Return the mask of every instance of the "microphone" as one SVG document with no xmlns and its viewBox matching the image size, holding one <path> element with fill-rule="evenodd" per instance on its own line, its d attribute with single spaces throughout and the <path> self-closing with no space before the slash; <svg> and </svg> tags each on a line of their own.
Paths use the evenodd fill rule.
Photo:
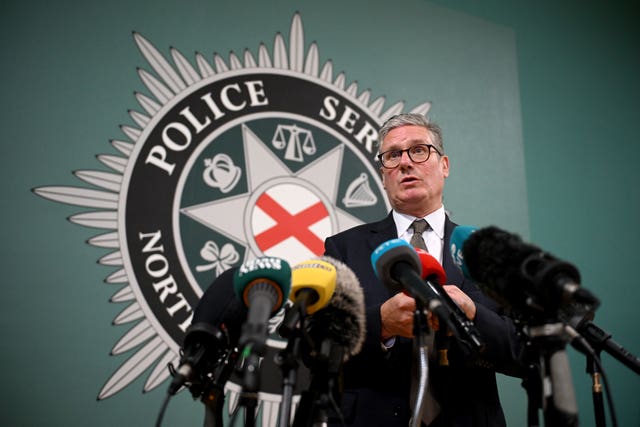
<svg viewBox="0 0 640 427">
<path fill-rule="evenodd" d="M 247 317 L 242 327 L 242 331 L 239 341 L 239 346 L 249 346 L 260 355 L 264 350 L 268 334 L 267 325 L 268 319 L 281 308 L 288 297 L 291 284 L 291 270 L 289 264 L 283 259 L 272 257 L 260 257 L 247 262 L 237 269 L 233 278 L 234 291 L 248 309 Z"/>
<path fill-rule="evenodd" d="M 300 262 L 292 268 L 292 279 L 291 292 L 289 297 L 293 302 L 293 306 L 289 308 L 279 329 L 279 334 L 285 338 L 289 338 L 294 330 L 299 324 L 301 319 L 309 315 L 314 313 L 328 304 L 335 290 L 336 286 L 337 275 L 336 268 L 328 262 L 318 259 Z"/>
<path fill-rule="evenodd" d="M 460 269 L 466 279 L 467 278 L 473 280 L 464 261 L 464 255 L 462 249 L 464 244 L 472 233 L 476 231 L 478 227 L 458 225 L 460 226 L 455 227 L 451 235 L 450 242 L 451 255 L 453 259 L 454 264 Z"/>
<path fill-rule="evenodd" d="M 247 262 L 238 268 L 234 275 L 233 280 L 234 289 L 236 294 L 248 308 L 247 316 L 243 325 L 238 345 L 243 348 L 242 354 L 244 358 L 243 367 L 243 389 L 245 398 L 242 400 L 243 404 L 250 405 L 255 404 L 255 394 L 259 387 L 259 377 L 258 372 L 260 361 L 266 350 L 266 342 L 268 335 L 268 319 L 283 306 L 290 292 L 291 270 L 289 265 L 285 260 L 273 257 L 260 257 Z"/>
<path fill-rule="evenodd" d="M 301 326 L 308 315 L 313 314 L 327 305 L 336 287 L 337 269 L 328 262 L 315 259 L 301 262 L 292 267 L 292 288 L 289 297 L 293 302 L 292 306 L 288 309 L 278 330 L 281 336 L 288 339 L 286 349 L 279 353 L 276 360 L 283 372 L 283 378 L 282 397 L 278 425 L 285 426 L 290 425 L 293 390 L 295 385 L 299 358 L 302 345 L 302 334 L 297 332 L 302 332 Z"/>
<path fill-rule="evenodd" d="M 304 329 L 312 342 L 321 347 L 323 342 L 328 342 L 337 345 L 342 355 L 342 362 L 359 353 L 365 341 L 365 319 L 364 294 L 356 275 L 346 264 L 327 256 L 318 257 L 319 262 L 332 266 L 336 271 L 335 287 L 326 305 L 313 312 L 305 321 Z"/>
<path fill-rule="evenodd" d="M 239 325 L 246 316 L 246 310 L 233 292 L 232 281 L 233 269 L 224 272 L 207 288 L 194 310 L 194 314 L 191 324 L 187 330 L 181 349 L 181 357 L 179 367 L 174 370 L 171 364 L 170 369 L 173 379 L 169 387 L 168 394 L 173 395 L 184 385 L 188 385 L 194 396 L 201 394 L 204 390 L 206 384 L 212 381 L 210 377 L 214 372 L 226 354 L 236 345 L 239 335 Z"/>
<path fill-rule="evenodd" d="M 213 372 L 221 361 L 225 353 L 230 347 L 229 338 L 225 330 L 204 322 L 192 324 L 187 330 L 184 341 L 182 355 L 179 367 L 173 374 L 173 379 L 169 386 L 168 393 L 173 396 L 183 385 L 192 383 L 201 384 L 205 383 L 208 379 L 208 374 Z"/>
<path fill-rule="evenodd" d="M 342 391 L 341 373 L 343 363 L 360 352 L 365 340 L 365 312 L 363 291 L 354 272 L 343 263 L 327 256 L 316 258 L 322 265 L 327 264 L 335 269 L 335 287 L 327 304 L 312 313 L 302 321 L 305 340 L 302 342 L 303 352 L 303 360 L 310 370 L 311 378 L 309 389 L 303 392 L 293 423 L 294 427 L 327 425 L 329 403 L 333 404 L 336 410 L 335 402 L 339 402 Z M 314 282 L 319 279 L 308 278 L 304 281 Z M 310 273 L 314 271 L 310 268 L 303 273 Z M 321 273 L 330 278 L 331 273 Z"/>
<path fill-rule="evenodd" d="M 419 257 L 422 269 L 422 276 L 425 280 L 425 284 L 442 300 L 449 310 L 451 323 L 455 326 L 456 336 L 467 341 L 478 351 L 483 351 L 485 346 L 483 338 L 471 320 L 467 317 L 465 313 L 441 286 L 446 283 L 446 274 L 440 263 L 431 255 L 426 251 L 419 248 L 414 248 Z"/>
<path fill-rule="evenodd" d="M 239 267 L 233 267 L 220 274 L 205 291 L 195 308 L 191 324 L 204 323 L 220 327 L 226 331 L 229 337 L 229 342 L 232 348 L 238 345 L 242 325 L 247 316 L 247 307 L 235 293 L 233 278 Z"/>
<path fill-rule="evenodd" d="M 430 254 L 425 250 L 420 248 L 415 247 L 413 248 L 418 256 L 422 271 L 421 275 L 424 280 L 429 280 L 431 284 L 435 283 L 439 287 L 447 283 L 447 278 L 446 273 L 440 263 Z M 439 293 L 435 287 L 434 286 L 434 292 Z"/>
<path fill-rule="evenodd" d="M 579 286 L 580 275 L 576 267 L 549 254 L 537 247 L 523 242 L 519 236 L 509 233 L 494 226 L 474 230 L 470 227 L 458 227 L 452 232 L 451 247 L 454 262 L 462 267 L 463 274 L 476 280 L 492 298 L 506 307 L 512 308 L 523 313 L 538 314 L 542 313 L 556 315 L 560 309 L 574 303 L 596 305 L 600 304 L 598 299 L 587 290 Z"/>
<path fill-rule="evenodd" d="M 558 259 L 536 247 L 525 243 L 517 236 L 492 226 L 481 229 L 463 227 L 454 229 L 451 239 L 451 250 L 455 263 L 463 267 L 463 273 L 476 280 L 488 295 L 517 314 L 531 317 L 535 321 L 524 332 L 535 341 L 529 351 L 537 350 L 539 354 L 532 356 L 540 360 L 537 372 L 533 371 L 530 375 L 540 381 L 544 378 L 545 384 L 533 385 L 534 389 L 545 387 L 548 391 L 540 405 L 544 411 L 546 425 L 578 425 L 578 414 L 568 358 L 563 345 L 568 328 L 560 322 L 550 324 L 549 320 L 560 320 L 564 313 L 577 304 L 597 304 L 598 300 L 589 292 L 579 286 L 580 274 L 574 266 Z M 568 334 L 572 342 L 576 338 Z"/>
<path fill-rule="evenodd" d="M 636 373 L 640 375 L 640 357 L 636 356 L 630 352 L 612 338 L 612 334 L 602 329 L 597 325 L 591 321 L 590 315 L 580 320 L 574 316 L 567 323 L 578 333 L 598 352 L 604 350 L 620 362 Z M 590 353 L 584 351 L 584 343 L 579 343 L 583 347 L 577 349 L 588 355 Z"/>
<path fill-rule="evenodd" d="M 392 292 L 406 291 L 429 311 L 437 315 L 440 320 L 447 324 L 451 330 L 455 330 L 450 320 L 450 311 L 443 303 L 438 293 L 430 286 L 426 285 L 421 276 L 422 272 L 422 265 L 415 249 L 407 242 L 401 239 L 393 239 L 383 243 L 374 250 L 371 256 L 371 260 L 375 273 Z M 445 281 L 447 276 L 443 274 Z"/>
</svg>

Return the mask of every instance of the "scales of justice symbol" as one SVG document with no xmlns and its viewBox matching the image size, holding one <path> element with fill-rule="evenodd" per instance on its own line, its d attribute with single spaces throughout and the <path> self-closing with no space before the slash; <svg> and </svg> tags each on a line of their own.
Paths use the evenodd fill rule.
<svg viewBox="0 0 640 427">
<path fill-rule="evenodd" d="M 284 158 L 291 161 L 304 162 L 304 155 L 312 155 L 316 153 L 317 149 L 311 131 L 301 128 L 296 125 L 278 125 L 272 140 L 272 144 L 276 149 L 285 150 Z M 349 184 L 342 200 L 347 208 L 358 207 L 372 206 L 376 204 L 378 200 L 375 194 L 370 187 L 368 176 L 363 172 Z"/>
</svg>

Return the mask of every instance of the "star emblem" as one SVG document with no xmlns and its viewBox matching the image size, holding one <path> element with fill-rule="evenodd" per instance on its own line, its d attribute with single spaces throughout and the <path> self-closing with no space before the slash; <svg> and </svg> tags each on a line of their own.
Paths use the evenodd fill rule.
<svg viewBox="0 0 640 427">
<path fill-rule="evenodd" d="M 321 255 L 323 238 L 334 233 L 339 229 L 347 229 L 363 222 L 336 206 L 338 197 L 338 174 L 326 172 L 339 170 L 344 147 L 339 146 L 313 161 L 297 172 L 292 172 L 247 125 L 242 124 L 242 134 L 248 185 L 248 190 L 245 194 L 181 208 L 181 213 L 239 243 L 246 242 L 249 248 L 245 260 L 264 255 L 284 257 L 293 264 L 310 257 Z M 292 228 L 299 224 L 305 229 L 297 233 Z M 228 214 L 229 212 L 242 213 L 242 217 Z"/>
</svg>

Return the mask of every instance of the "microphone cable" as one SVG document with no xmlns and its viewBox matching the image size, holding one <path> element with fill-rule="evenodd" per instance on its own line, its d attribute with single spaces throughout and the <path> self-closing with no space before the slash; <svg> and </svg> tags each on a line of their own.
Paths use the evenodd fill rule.
<svg viewBox="0 0 640 427">
<path fill-rule="evenodd" d="M 571 325 L 565 324 L 565 331 L 571 339 L 571 345 L 591 359 L 596 366 L 604 385 L 606 399 L 613 427 L 618 427 L 617 417 L 607 375 L 606 374 L 600 358 L 596 352 L 586 339 L 575 330 Z M 595 389 L 597 386 L 595 376 L 592 388 Z M 575 340 L 578 342 L 574 344 Z M 596 403 L 594 400 L 594 406 Z"/>
<path fill-rule="evenodd" d="M 163 400 L 162 405 L 159 412 L 157 417 L 155 426 L 157 427 L 161 427 L 162 422 L 169 402 L 172 396 L 169 392 L 167 392 L 164 399 Z"/>
</svg>

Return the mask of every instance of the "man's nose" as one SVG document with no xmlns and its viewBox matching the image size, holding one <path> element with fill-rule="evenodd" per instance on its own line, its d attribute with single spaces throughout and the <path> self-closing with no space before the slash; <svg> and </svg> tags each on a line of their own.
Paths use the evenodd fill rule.
<svg viewBox="0 0 640 427">
<path fill-rule="evenodd" d="M 402 151 L 401 154 L 399 165 L 401 166 L 412 165 L 413 162 L 409 156 L 409 152 L 405 150 L 406 151 Z"/>
</svg>

